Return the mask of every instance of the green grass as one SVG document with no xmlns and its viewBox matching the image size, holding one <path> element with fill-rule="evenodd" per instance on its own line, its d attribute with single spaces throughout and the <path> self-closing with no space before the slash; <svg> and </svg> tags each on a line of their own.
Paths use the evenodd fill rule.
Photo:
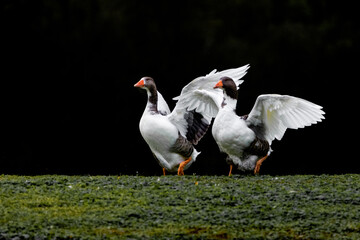
<svg viewBox="0 0 360 240">
<path fill-rule="evenodd" d="M 164 177 L 122 176 L 18 176 L 0 175 L 0 239 L 52 239 L 56 238 L 89 239 L 170 239 L 229 239 L 233 238 L 260 239 L 360 239 L 360 175 L 326 175 L 316 176 L 312 175 L 282 176 L 235 176 L 231 177 L 221 176 L 168 176 Z"/>
</svg>

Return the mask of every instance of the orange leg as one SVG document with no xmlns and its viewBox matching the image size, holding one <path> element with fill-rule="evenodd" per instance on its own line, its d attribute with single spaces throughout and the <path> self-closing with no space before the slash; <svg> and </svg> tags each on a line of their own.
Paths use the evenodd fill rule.
<svg viewBox="0 0 360 240">
<path fill-rule="evenodd" d="M 259 160 L 257 162 L 254 170 L 254 174 L 259 174 L 260 168 L 263 162 L 268 156 L 267 154 L 266 156 L 265 156 Z"/>
<path fill-rule="evenodd" d="M 163 168 L 163 176 L 167 175 L 166 174 L 166 170 L 167 169 Z"/>
<path fill-rule="evenodd" d="M 233 167 L 233 164 L 230 164 L 230 168 L 229 175 L 227 176 L 231 176 Z"/>
<path fill-rule="evenodd" d="M 180 163 L 178 170 L 178 175 L 181 176 L 179 175 L 184 175 L 184 167 L 191 161 L 191 157 L 186 160 Z"/>
</svg>

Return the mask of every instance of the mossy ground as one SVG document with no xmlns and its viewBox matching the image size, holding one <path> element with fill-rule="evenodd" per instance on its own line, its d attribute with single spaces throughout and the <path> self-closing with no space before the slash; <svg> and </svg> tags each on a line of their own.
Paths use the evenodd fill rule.
<svg viewBox="0 0 360 240">
<path fill-rule="evenodd" d="M 80 239 L 129 239 L 230 239 L 234 238 L 257 239 L 360 239 L 360 175 L 329 175 L 263 176 L 182 176 L 149 177 L 137 176 L 63 176 L 59 175 L 37 176 L 18 176 L 0 175 L 0 239 L 61 239 L 65 238 Z"/>
</svg>

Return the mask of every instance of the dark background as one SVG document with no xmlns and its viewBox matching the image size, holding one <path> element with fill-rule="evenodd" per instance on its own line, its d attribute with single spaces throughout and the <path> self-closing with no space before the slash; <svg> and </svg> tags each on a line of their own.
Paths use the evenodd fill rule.
<svg viewBox="0 0 360 240">
<path fill-rule="evenodd" d="M 299 130 L 288 130 L 282 140 L 273 142 L 273 154 L 263 163 L 261 174 L 360 173 L 360 163 L 358 155 L 358 81 L 360 28 L 357 8 L 353 5 L 336 1 L 246 1 L 236 0 L 214 1 L 115 1 L 103 0 L 81 1 L 25 1 L 5 0 L 0 2 L 1 58 L 1 148 L 0 173 L 11 174 L 130 174 L 161 175 L 161 170 L 139 132 L 138 124 L 146 104 L 146 93 L 132 87 L 142 76 L 152 76 L 171 109 L 175 106 L 171 98 L 179 94 L 183 86 L 196 77 L 205 75 L 215 68 L 221 70 L 252 64 L 240 89 L 238 114 L 248 114 L 258 95 L 265 93 L 287 94 L 303 98 L 323 106 L 327 117 L 322 123 Z M 209 131 L 197 147 L 202 153 L 186 174 L 227 174 L 228 168 Z"/>
</svg>

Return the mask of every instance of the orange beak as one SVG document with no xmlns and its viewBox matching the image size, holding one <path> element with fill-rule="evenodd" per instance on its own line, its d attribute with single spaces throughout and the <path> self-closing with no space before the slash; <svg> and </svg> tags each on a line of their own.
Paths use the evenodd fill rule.
<svg viewBox="0 0 360 240">
<path fill-rule="evenodd" d="M 217 88 L 222 88 L 223 87 L 223 83 L 221 79 L 214 87 L 214 89 Z"/>
<path fill-rule="evenodd" d="M 142 79 L 133 86 L 135 87 L 141 87 L 139 88 L 144 87 L 144 83 L 145 84 L 143 79 Z"/>
</svg>

